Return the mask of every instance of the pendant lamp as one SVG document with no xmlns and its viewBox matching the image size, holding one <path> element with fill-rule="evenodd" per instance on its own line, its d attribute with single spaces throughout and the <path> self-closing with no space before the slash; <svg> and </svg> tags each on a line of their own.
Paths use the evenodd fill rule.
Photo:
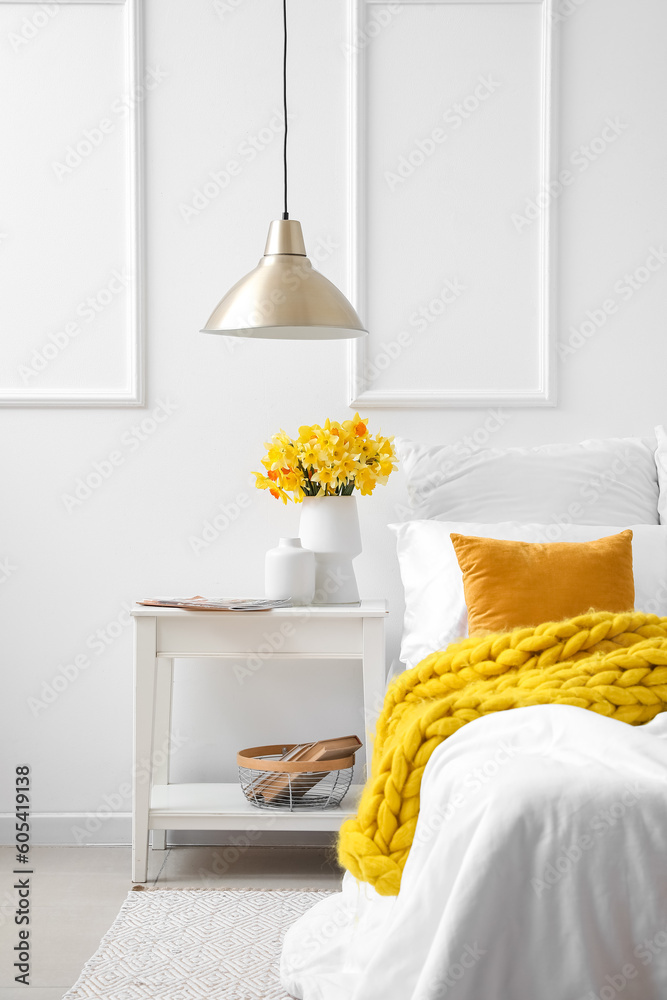
<svg viewBox="0 0 667 1000">
<path fill-rule="evenodd" d="M 284 137 L 283 154 L 284 182 L 284 210 L 281 219 L 271 221 L 264 254 L 256 267 L 233 286 L 220 301 L 201 332 L 228 336 L 267 339 L 321 340 L 358 338 L 367 333 L 353 307 L 335 285 L 314 269 L 307 256 L 300 223 L 289 218 L 287 200 L 287 21 L 286 0 L 283 0 L 283 25 L 284 29 L 283 72 Z"/>
</svg>

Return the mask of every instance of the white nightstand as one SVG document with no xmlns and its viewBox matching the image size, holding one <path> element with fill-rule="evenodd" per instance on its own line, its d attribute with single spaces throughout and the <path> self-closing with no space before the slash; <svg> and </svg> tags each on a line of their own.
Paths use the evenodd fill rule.
<svg viewBox="0 0 667 1000">
<path fill-rule="evenodd" d="M 357 606 L 320 606 L 279 609 L 266 612 L 199 612 L 135 605 L 132 611 L 135 627 L 134 704 L 133 882 L 146 882 L 149 831 L 153 831 L 153 848 L 164 849 L 166 830 L 249 830 L 336 831 L 347 817 L 354 814 L 360 786 L 352 786 L 340 808 L 295 812 L 258 809 L 247 801 L 238 783 L 169 783 L 168 747 L 171 721 L 173 662 L 176 657 L 200 657 L 241 660 L 251 655 L 289 660 L 350 659 L 359 661 L 362 667 L 366 748 L 370 754 L 369 738 L 382 703 L 385 686 L 385 621 L 387 613 L 386 601 L 363 601 Z M 265 637 L 279 629 L 286 639 L 278 652 L 272 651 Z"/>
</svg>

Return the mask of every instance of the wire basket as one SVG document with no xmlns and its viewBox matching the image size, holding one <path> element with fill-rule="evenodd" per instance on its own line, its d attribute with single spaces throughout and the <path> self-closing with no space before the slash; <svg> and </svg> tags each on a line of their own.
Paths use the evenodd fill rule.
<svg viewBox="0 0 667 1000">
<path fill-rule="evenodd" d="M 352 780 L 354 764 L 354 756 L 325 761 L 301 763 L 281 760 L 285 752 L 292 749 L 292 745 L 273 745 L 242 750 L 237 755 L 241 787 L 249 802 L 259 808 L 292 811 L 338 807 L 349 788 Z"/>
</svg>

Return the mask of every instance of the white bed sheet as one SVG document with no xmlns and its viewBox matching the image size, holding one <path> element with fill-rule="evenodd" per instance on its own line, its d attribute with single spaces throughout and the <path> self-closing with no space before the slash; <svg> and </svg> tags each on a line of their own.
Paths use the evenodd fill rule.
<svg viewBox="0 0 667 1000">
<path fill-rule="evenodd" d="M 398 897 L 382 897 L 347 873 L 342 892 L 319 903 L 288 931 L 280 965 L 283 985 L 295 997 L 311 1000 L 590 1000 L 663 1000 L 667 997 L 667 714 L 642 727 L 632 727 L 581 709 L 563 706 L 540 706 L 492 714 L 465 726 L 434 752 L 423 779 L 419 823 Z"/>
</svg>

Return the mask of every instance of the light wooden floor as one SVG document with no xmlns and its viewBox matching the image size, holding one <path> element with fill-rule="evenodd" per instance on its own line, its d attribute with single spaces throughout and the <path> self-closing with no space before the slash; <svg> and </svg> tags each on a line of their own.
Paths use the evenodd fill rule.
<svg viewBox="0 0 667 1000">
<path fill-rule="evenodd" d="M 5 892 L 12 893 L 13 848 L 0 848 L 0 869 L 2 873 L 0 917 L 0 1000 L 58 1000 L 76 981 L 83 965 L 92 955 L 114 919 L 132 884 L 130 877 L 130 849 L 125 847 L 35 847 L 31 851 L 32 882 L 31 963 L 31 986 L 27 988 L 14 982 L 12 950 L 17 943 L 17 928 L 13 920 L 13 907 L 6 902 Z M 150 852 L 148 886 L 183 888 L 190 887 L 339 888 L 341 878 L 330 849 L 251 847 L 237 857 L 233 849 L 222 847 L 176 847 L 163 852 Z"/>
</svg>

